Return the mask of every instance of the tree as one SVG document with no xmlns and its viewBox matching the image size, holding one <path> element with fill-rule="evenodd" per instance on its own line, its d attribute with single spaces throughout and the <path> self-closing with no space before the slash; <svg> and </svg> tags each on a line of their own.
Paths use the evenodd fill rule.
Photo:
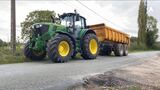
<svg viewBox="0 0 160 90">
<path fill-rule="evenodd" d="M 3 42 L 1 38 L 0 41 L 0 47 L 3 46 Z"/>
<path fill-rule="evenodd" d="M 130 40 L 131 42 L 132 43 L 137 42 L 137 37 L 131 36 Z"/>
<path fill-rule="evenodd" d="M 51 16 L 55 17 L 55 12 L 54 11 L 44 10 L 35 10 L 37 11 L 30 12 L 28 16 L 27 14 L 27 17 L 26 17 L 24 22 L 21 23 L 22 31 L 21 36 L 22 34 L 22 39 L 25 39 L 29 36 L 30 32 L 30 26 L 34 24 L 34 23 L 45 22 L 52 22 Z"/>
<path fill-rule="evenodd" d="M 157 24 L 157 20 L 152 16 L 148 16 L 147 19 L 147 32 L 146 36 L 147 36 L 146 40 L 146 44 L 148 48 L 153 48 L 154 44 L 155 44 L 158 37 L 158 31 Z"/>
<path fill-rule="evenodd" d="M 139 7 L 138 20 L 138 28 L 139 26 L 138 35 L 138 45 L 142 44 L 145 45 L 146 43 L 146 31 L 147 17 L 147 1 L 141 0 L 140 3 Z"/>
<path fill-rule="evenodd" d="M 7 46 L 7 43 L 1 39 L 0 40 L 0 47 Z"/>
</svg>

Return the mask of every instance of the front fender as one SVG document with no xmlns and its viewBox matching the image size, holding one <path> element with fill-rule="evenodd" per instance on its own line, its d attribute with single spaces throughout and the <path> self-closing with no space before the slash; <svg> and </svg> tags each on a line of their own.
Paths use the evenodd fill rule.
<svg viewBox="0 0 160 90">
<path fill-rule="evenodd" d="M 74 45 L 75 48 L 76 45 L 76 41 L 73 36 L 72 37 L 69 33 L 61 31 L 57 31 L 56 34 L 61 34 L 66 35 L 71 38 L 72 41 Z"/>
</svg>

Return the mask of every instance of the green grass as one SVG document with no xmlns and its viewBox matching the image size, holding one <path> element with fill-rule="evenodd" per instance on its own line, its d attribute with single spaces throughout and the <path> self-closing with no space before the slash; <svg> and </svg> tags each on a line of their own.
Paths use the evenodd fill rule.
<svg viewBox="0 0 160 90">
<path fill-rule="evenodd" d="M 147 50 L 129 50 L 129 53 L 133 53 L 144 52 L 153 51 L 157 51 L 159 50 L 149 49 Z"/>
<path fill-rule="evenodd" d="M 150 51 L 156 51 L 160 50 L 160 45 L 155 45 L 154 47 L 150 47 L 150 48 L 145 45 L 142 44 L 138 45 L 137 42 L 132 42 L 130 45 L 129 49 L 129 53 L 143 52 Z"/>
<path fill-rule="evenodd" d="M 17 46 L 16 54 L 14 55 L 12 55 L 11 50 L 9 46 L 2 46 L 4 47 L 0 47 L 0 64 L 4 64 L 15 63 L 21 63 L 26 61 L 28 60 L 24 57 L 23 53 L 23 49 L 21 47 Z"/>
<path fill-rule="evenodd" d="M 7 46 L 0 46 L 0 64 L 4 64 L 15 63 L 20 63 L 30 61 L 32 61 L 26 58 L 25 57 L 23 53 L 23 45 L 17 45 L 16 48 L 17 46 L 16 50 L 16 54 L 14 55 L 12 55 L 11 50 L 9 45 L 5 45 Z M 129 48 L 129 53 L 145 52 L 150 51 L 155 51 L 160 50 L 160 48 L 157 48 L 159 45 L 158 43 L 157 47 L 153 49 L 149 49 L 144 46 L 143 45 L 139 46 L 135 43 L 131 43 L 130 47 Z M 78 53 L 74 59 L 73 60 L 77 59 L 81 59 L 82 58 L 80 54 Z"/>
</svg>

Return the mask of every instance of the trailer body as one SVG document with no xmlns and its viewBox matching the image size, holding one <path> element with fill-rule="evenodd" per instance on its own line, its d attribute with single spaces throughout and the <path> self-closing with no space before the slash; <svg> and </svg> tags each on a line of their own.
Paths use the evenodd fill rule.
<svg viewBox="0 0 160 90">
<path fill-rule="evenodd" d="M 130 42 L 130 38 L 129 35 L 120 31 L 105 25 L 104 23 L 99 23 L 101 24 L 89 25 L 88 27 L 93 30 L 96 34 L 100 43 L 100 55 L 110 55 L 113 50 L 115 54 L 117 56 L 124 56 L 128 55 L 128 47 Z"/>
<path fill-rule="evenodd" d="M 125 33 L 119 31 L 115 29 L 105 25 L 106 24 L 103 23 L 99 24 L 91 25 L 88 27 L 95 31 L 96 34 L 100 42 L 101 41 L 105 41 L 105 40 L 114 42 L 118 43 L 129 44 L 130 40 L 129 35 Z"/>
</svg>

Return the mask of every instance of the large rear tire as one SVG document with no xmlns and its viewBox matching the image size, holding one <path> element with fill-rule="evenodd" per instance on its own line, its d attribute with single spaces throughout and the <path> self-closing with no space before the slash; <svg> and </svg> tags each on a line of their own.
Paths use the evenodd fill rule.
<svg viewBox="0 0 160 90">
<path fill-rule="evenodd" d="M 95 59 L 97 56 L 99 52 L 99 45 L 98 40 L 95 34 L 89 33 L 90 34 L 86 34 L 83 39 L 82 43 L 81 47 L 82 45 L 82 51 L 81 56 L 85 59 Z"/>
<path fill-rule="evenodd" d="M 32 60 L 43 60 L 46 56 L 46 51 L 36 51 L 32 50 L 29 46 L 30 46 L 30 42 L 28 41 L 25 45 L 24 49 L 24 53 L 25 57 L 26 57 Z"/>
<path fill-rule="evenodd" d="M 114 52 L 115 56 L 123 56 L 124 48 L 123 50 L 123 45 L 119 43 L 117 44 L 115 44 L 114 47 Z"/>
<path fill-rule="evenodd" d="M 60 63 L 65 62 L 66 62 L 70 59 L 73 54 L 73 48 L 74 46 L 72 40 L 67 35 L 57 34 L 55 37 L 50 39 L 47 45 L 47 49 L 48 57 L 54 62 Z"/>
</svg>

